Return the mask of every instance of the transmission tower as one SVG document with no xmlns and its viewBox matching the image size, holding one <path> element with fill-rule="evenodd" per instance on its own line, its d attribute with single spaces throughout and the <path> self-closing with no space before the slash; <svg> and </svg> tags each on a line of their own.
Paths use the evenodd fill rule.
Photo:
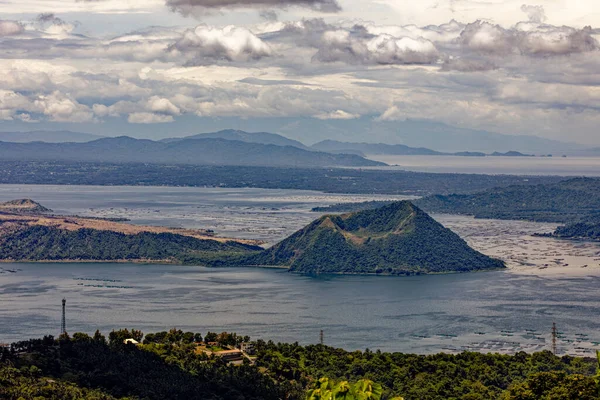
<svg viewBox="0 0 600 400">
<path fill-rule="evenodd" d="M 323 345 L 324 343 L 324 334 L 323 330 L 320 330 L 320 344 Z"/>
<path fill-rule="evenodd" d="M 61 334 L 66 334 L 66 299 L 63 298 L 62 301 L 62 313 L 61 330 Z"/>
<path fill-rule="evenodd" d="M 557 342 L 556 344 L 557 338 L 557 332 L 556 323 L 553 322 L 552 333 L 552 352 L 555 356 L 557 353 Z"/>
</svg>

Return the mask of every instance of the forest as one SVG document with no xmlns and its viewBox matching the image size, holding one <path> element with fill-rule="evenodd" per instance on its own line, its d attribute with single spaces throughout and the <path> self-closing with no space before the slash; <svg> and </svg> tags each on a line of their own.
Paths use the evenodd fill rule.
<svg viewBox="0 0 600 400">
<path fill-rule="evenodd" d="M 321 273 L 371 273 L 397 275 L 413 275 L 417 274 L 463 272 L 500 269 L 505 267 L 503 262 L 489 257 L 472 249 L 464 240 L 408 201 L 400 201 L 375 209 L 340 215 L 326 215 L 305 227 L 271 248 L 257 255 L 251 255 L 246 263 L 252 265 L 272 265 L 287 266 L 294 272 L 314 274 Z"/>
<path fill-rule="evenodd" d="M 123 164 L 75 162 L 0 161 L 0 184 L 34 184 L 89 185 L 173 186 L 210 187 L 317 190 L 332 193 L 407 195 L 423 196 L 434 194 L 472 193 L 494 188 L 515 185 L 530 185 L 555 183 L 565 179 L 560 177 L 534 176 L 529 177 L 504 175 L 421 173 L 398 170 L 386 170 L 355 168 L 264 167 L 254 166 L 221 166 L 135 163 Z"/>
<path fill-rule="evenodd" d="M 256 358 L 237 365 L 228 364 L 218 357 L 195 351 L 199 341 L 215 341 L 222 347 L 233 347 L 251 339 L 232 333 L 205 333 L 185 332 L 176 329 L 145 335 L 137 329 L 111 331 L 107 338 L 98 331 L 92 335 L 81 333 L 21 341 L 0 349 L 0 398 L 8 400 L 70 399 L 75 400 L 151 400 L 174 399 L 254 400 L 265 399 L 313 400 L 338 399 L 390 400 L 402 398 L 406 400 L 590 400 L 599 398 L 597 360 L 568 357 L 557 357 L 547 351 L 531 354 L 520 352 L 514 355 L 472 353 L 423 355 L 370 351 L 349 351 L 324 345 L 302 345 L 255 340 Z M 139 345 L 123 343 L 130 338 L 140 341 Z M 338 393 L 345 390 L 349 393 L 343 397 Z M 338 396 L 325 397 L 336 391 Z"/>
<path fill-rule="evenodd" d="M 584 220 L 600 221 L 600 179 L 592 178 L 574 178 L 560 182 L 528 186 L 518 185 L 506 187 L 500 187 L 472 194 L 433 195 L 415 201 L 416 205 L 431 213 L 444 213 L 473 215 L 477 218 L 524 220 L 543 222 L 574 223 Z"/>
<path fill-rule="evenodd" d="M 115 260 L 157 260 L 181 263 L 190 258 L 201 261 L 204 257 L 211 258 L 217 254 L 221 255 L 242 254 L 263 249 L 262 248 L 231 241 L 224 243 L 209 239 L 205 240 L 171 233 L 159 233 L 143 232 L 133 235 L 128 235 L 118 232 L 85 228 L 74 231 L 49 226 L 35 225 L 25 225 L 18 229 L 10 229 L 0 237 L 0 259 L 9 260 L 45 261 L 60 260 L 108 261 Z"/>
</svg>

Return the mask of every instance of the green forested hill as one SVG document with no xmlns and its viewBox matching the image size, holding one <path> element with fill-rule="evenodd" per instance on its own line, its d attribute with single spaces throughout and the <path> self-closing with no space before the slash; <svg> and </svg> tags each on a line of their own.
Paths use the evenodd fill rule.
<svg viewBox="0 0 600 400">
<path fill-rule="evenodd" d="M 600 214 L 600 179 L 594 178 L 575 178 L 556 183 L 534 185 L 530 186 L 512 186 L 500 188 L 496 188 L 473 194 L 458 194 L 429 196 L 414 202 L 420 207 L 429 212 L 473 215 L 478 218 L 521 219 L 536 221 L 559 222 L 567 222 L 576 221 L 582 218 L 597 218 Z"/>
<path fill-rule="evenodd" d="M 577 223 L 569 224 L 565 226 L 558 227 L 553 233 L 541 235 L 542 236 L 546 236 L 559 238 L 566 239 L 581 239 L 600 240 L 600 223 L 590 223 L 583 222 Z"/>
<path fill-rule="evenodd" d="M 503 262 L 491 258 L 472 249 L 458 235 L 447 229 L 409 202 L 401 201 L 376 209 L 341 215 L 327 215 L 315 221 L 278 244 L 256 256 L 250 257 L 252 264 L 288 266 L 291 271 L 305 273 L 372 273 L 405 274 L 461 272 L 500 268 L 504 267 Z"/>
<path fill-rule="evenodd" d="M 56 339 L 50 336 L 13 343 L 9 348 L 0 348 L 0 399 L 5 400 L 217 400 L 297 400 L 308 399 L 306 392 L 322 377 L 337 381 L 355 382 L 367 378 L 382 386 L 378 396 L 360 398 L 375 400 L 388 400 L 400 395 L 406 400 L 597 400 L 599 396 L 598 386 L 594 378 L 596 361 L 568 356 L 557 357 L 548 351 L 531 354 L 521 352 L 511 355 L 470 353 L 423 355 L 369 351 L 349 351 L 322 345 L 300 345 L 259 340 L 255 341 L 256 357 L 254 366 L 247 359 L 241 366 L 229 365 L 221 359 L 198 350 L 196 341 L 215 341 L 222 347 L 233 346 L 249 339 L 230 333 L 197 333 L 174 330 L 144 335 L 138 330 L 111 331 L 107 339 L 98 330 L 92 337 L 82 332 Z M 125 338 L 134 338 L 144 344 L 137 345 L 122 343 Z"/>
<path fill-rule="evenodd" d="M 75 260 L 98 261 L 123 260 L 154 260 L 180 262 L 214 256 L 216 254 L 242 254 L 252 251 L 263 250 L 259 247 L 231 241 L 223 243 L 213 240 L 204 240 L 186 236 L 169 233 L 156 233 L 144 232 L 133 235 L 127 235 L 119 232 L 89 229 L 81 229 L 74 231 L 66 230 L 48 226 L 34 225 L 21 227 L 0 235 L 0 259 L 22 261 L 57 260 Z"/>
</svg>

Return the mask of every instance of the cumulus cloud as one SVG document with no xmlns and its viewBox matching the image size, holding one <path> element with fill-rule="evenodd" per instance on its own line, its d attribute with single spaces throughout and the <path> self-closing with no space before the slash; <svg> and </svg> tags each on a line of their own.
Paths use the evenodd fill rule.
<svg viewBox="0 0 600 400">
<path fill-rule="evenodd" d="M 315 115 L 315 118 L 323 120 L 330 120 L 328 119 L 337 120 L 347 120 L 359 118 L 360 116 L 359 114 L 349 113 L 343 110 L 337 110 L 326 113 L 322 113 Z"/>
<path fill-rule="evenodd" d="M 24 32 L 24 26 L 20 22 L 8 20 L 0 20 L 0 37 L 7 36 L 17 35 Z"/>
<path fill-rule="evenodd" d="M 538 23 L 542 23 L 546 21 L 546 16 L 545 11 L 543 6 L 524 5 L 525 4 L 521 6 L 521 10 L 526 13 L 528 17 L 530 22 Z"/>
<path fill-rule="evenodd" d="M 398 38 L 387 34 L 382 34 L 370 37 L 356 36 L 346 30 L 338 30 L 334 31 L 328 31 L 323 34 L 320 47 L 314 58 L 320 61 L 327 62 L 341 61 L 350 63 L 397 64 L 429 64 L 435 62 L 439 56 L 438 51 L 433 43 L 423 38 L 414 39 L 409 37 Z"/>
<path fill-rule="evenodd" d="M 193 15 L 211 10 L 216 10 L 232 8 L 277 8 L 300 7 L 308 8 L 323 12 L 337 12 L 342 9 L 336 0 L 166 0 L 167 6 L 172 10 L 180 13 L 184 15 Z"/>
<path fill-rule="evenodd" d="M 213 62 L 216 60 L 239 61 L 257 60 L 266 57 L 271 56 L 273 52 L 270 46 L 247 29 L 242 27 L 231 26 L 227 26 L 223 28 L 217 28 L 204 25 L 200 25 L 193 29 L 187 30 L 180 39 L 171 46 L 171 50 L 175 50 L 190 58 L 187 64 L 196 65 L 200 65 L 204 64 L 209 60 Z"/>
<path fill-rule="evenodd" d="M 51 121 L 60 122 L 92 122 L 94 118 L 92 110 L 88 107 L 80 103 L 66 94 L 56 91 L 50 94 L 37 96 L 39 97 L 34 100 L 34 104 L 40 113 L 49 117 Z"/>
<path fill-rule="evenodd" d="M 128 115 L 128 122 L 131 123 L 142 124 L 165 123 L 173 122 L 174 120 L 171 115 L 167 115 L 157 114 L 146 112 L 136 112 Z"/>
<path fill-rule="evenodd" d="M 540 25 L 532 27 L 525 31 L 514 28 L 510 30 L 488 22 L 478 21 L 467 25 L 460 35 L 459 42 L 465 49 L 487 54 L 496 55 L 520 54 L 534 56 L 562 55 L 592 51 L 598 49 L 598 41 L 593 37 L 594 31 L 589 27 L 578 29 L 567 27 L 558 27 L 550 25 Z"/>
</svg>

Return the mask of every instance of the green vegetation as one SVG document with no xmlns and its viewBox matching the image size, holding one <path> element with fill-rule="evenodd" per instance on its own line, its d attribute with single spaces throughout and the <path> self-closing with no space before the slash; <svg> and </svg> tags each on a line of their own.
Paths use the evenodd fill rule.
<svg viewBox="0 0 600 400">
<path fill-rule="evenodd" d="M 119 232 L 88 229 L 81 229 L 74 231 L 59 229 L 55 227 L 37 225 L 29 226 L 25 225 L 15 230 L 10 230 L 0 237 L 0 259 L 22 261 L 57 260 L 75 260 L 98 261 L 123 260 L 157 260 L 182 263 L 191 262 L 200 262 L 204 259 L 211 259 L 219 255 L 243 254 L 263 249 L 258 247 L 230 241 L 224 243 L 213 240 L 204 240 L 186 236 L 169 233 L 154 233 L 144 232 L 133 235 L 127 235 Z"/>
<path fill-rule="evenodd" d="M 404 171 L 370 170 L 343 168 L 305 168 L 301 167 L 287 168 L 247 166 L 211 166 L 203 165 L 127 163 L 56 162 L 12 161 L 2 160 L 0 164 L 0 183 L 7 184 L 107 185 L 162 186 L 226 187 L 231 188 L 253 187 L 260 188 L 316 190 L 334 193 L 390 194 L 402 194 L 422 196 L 433 194 L 464 193 L 471 193 L 497 187 L 505 187 L 511 185 L 530 185 L 560 182 L 565 178 L 544 176 L 530 177 L 503 175 L 421 173 Z"/>
<path fill-rule="evenodd" d="M 250 256 L 246 262 L 250 264 L 288 266 L 290 271 L 304 273 L 380 273 L 404 275 L 431 273 L 464 272 L 480 270 L 504 268 L 503 262 L 488 257 L 472 249 L 460 237 L 437 222 L 410 202 L 401 201 L 376 209 L 341 215 L 330 215 L 322 217 L 278 244 L 258 255 Z"/>
<path fill-rule="evenodd" d="M 594 376 L 596 362 L 567 356 L 557 357 L 547 351 L 531 354 L 520 352 L 514 355 L 484 354 L 467 352 L 455 355 L 446 354 L 422 355 L 376 352 L 368 350 L 351 352 L 320 345 L 277 344 L 260 342 L 256 345 L 259 350 L 257 364 L 281 381 L 294 380 L 310 388 L 314 388 L 313 377 L 325 377 L 331 380 L 344 380 L 352 382 L 362 379 L 367 379 L 381 384 L 383 399 L 401 396 L 407 400 L 489 400 L 493 399 L 514 400 L 588 400 L 600 398 Z"/>
<path fill-rule="evenodd" d="M 343 213 L 354 212 L 373 209 L 379 208 L 391 204 L 395 202 L 393 201 L 381 200 L 383 201 L 371 200 L 373 201 L 357 202 L 342 203 L 334 204 L 329 206 L 321 207 L 315 207 L 311 209 L 312 212 L 339 213 Z"/>
<path fill-rule="evenodd" d="M 580 222 L 582 223 L 567 224 L 569 225 L 558 227 L 553 233 L 547 234 L 536 235 L 538 236 L 542 236 L 559 238 L 564 239 L 587 239 L 596 240 L 600 239 L 600 223 L 590 223 Z"/>
<path fill-rule="evenodd" d="M 146 335 L 140 345 L 124 344 L 124 339 L 133 338 L 141 342 L 143 334 L 136 330 L 112 331 L 107 339 L 98 331 L 92 336 L 80 333 L 55 339 L 51 336 L 14 343 L 7 349 L 0 349 L 0 398 L 10 400 L 66 399 L 81 400 L 161 400 L 166 399 L 205 400 L 257 400 L 261 399 L 316 400 L 389 400 L 402 398 L 410 400 L 599 400 L 597 361 L 566 356 L 557 357 L 546 351 L 533 354 L 519 353 L 511 355 L 469 353 L 425 355 L 363 351 L 352 352 L 321 345 L 306 345 L 266 342 L 262 340 L 255 341 L 257 355 L 256 364 L 228 365 L 219 357 L 195 351 L 203 334 L 174 330 Z M 207 332 L 205 336 L 224 348 L 249 339 L 235 334 Z"/>
<path fill-rule="evenodd" d="M 473 215 L 478 218 L 510 219 L 551 222 L 574 222 L 585 219 L 599 220 L 600 216 L 600 179 L 586 178 L 577 178 L 555 183 L 530 186 L 512 186 L 501 188 L 496 188 L 473 194 L 435 195 L 418 200 L 414 203 L 429 212 Z"/>
</svg>

